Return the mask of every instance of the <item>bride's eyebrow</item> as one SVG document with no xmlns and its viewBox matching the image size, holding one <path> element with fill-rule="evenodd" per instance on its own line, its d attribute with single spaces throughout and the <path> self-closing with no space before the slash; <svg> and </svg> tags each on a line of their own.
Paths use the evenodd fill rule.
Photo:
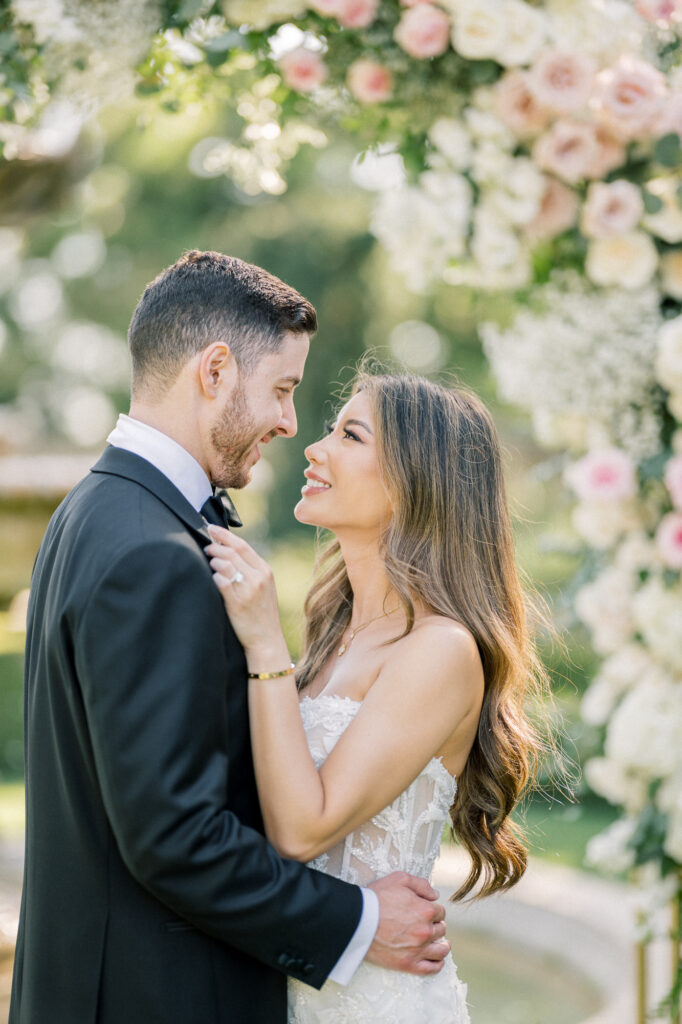
<svg viewBox="0 0 682 1024">
<path fill-rule="evenodd" d="M 369 425 L 365 422 L 361 420 L 357 419 L 349 419 L 344 422 L 344 426 L 353 425 L 361 426 L 363 428 L 371 435 L 373 436 L 373 432 Z"/>
</svg>

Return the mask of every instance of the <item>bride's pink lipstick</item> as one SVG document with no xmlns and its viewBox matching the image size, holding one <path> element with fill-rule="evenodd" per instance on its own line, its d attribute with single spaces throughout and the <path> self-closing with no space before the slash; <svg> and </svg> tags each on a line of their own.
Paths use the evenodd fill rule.
<svg viewBox="0 0 682 1024">
<path fill-rule="evenodd" d="M 331 488 L 330 484 L 322 478 L 310 470 L 304 471 L 304 476 L 311 482 L 304 485 L 301 490 L 302 495 L 318 494 Z"/>
</svg>

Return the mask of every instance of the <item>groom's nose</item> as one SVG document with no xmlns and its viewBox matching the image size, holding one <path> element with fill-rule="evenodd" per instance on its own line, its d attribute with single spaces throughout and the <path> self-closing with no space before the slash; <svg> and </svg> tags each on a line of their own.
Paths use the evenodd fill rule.
<svg viewBox="0 0 682 1024">
<path fill-rule="evenodd" d="M 275 432 L 281 436 L 292 437 L 297 433 L 297 418 L 294 405 L 293 400 L 289 399 L 282 407 L 282 413 Z"/>
</svg>

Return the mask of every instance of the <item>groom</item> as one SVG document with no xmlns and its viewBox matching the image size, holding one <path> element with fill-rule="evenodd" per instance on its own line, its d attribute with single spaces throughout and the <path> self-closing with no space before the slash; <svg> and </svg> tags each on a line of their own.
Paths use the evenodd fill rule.
<svg viewBox="0 0 682 1024">
<path fill-rule="evenodd" d="M 18 1024 L 285 1024 L 287 973 L 319 988 L 328 977 L 346 984 L 365 955 L 374 963 L 422 974 L 437 972 L 448 949 L 441 907 L 427 882 L 397 873 L 363 890 L 279 857 L 264 837 L 250 753 L 245 662 L 202 550 L 210 541 L 205 522 L 235 515 L 213 495 L 213 487 L 245 487 L 262 445 L 297 431 L 292 392 L 300 381 L 316 319 L 314 308 L 298 293 L 261 269 L 217 253 L 189 252 L 147 287 L 134 313 L 129 334 L 133 368 L 131 416 L 121 416 L 104 455 L 55 512 L 38 555 L 32 583 L 27 638 L 25 706 L 27 821 L 25 876 L 9 1021 Z"/>
</svg>

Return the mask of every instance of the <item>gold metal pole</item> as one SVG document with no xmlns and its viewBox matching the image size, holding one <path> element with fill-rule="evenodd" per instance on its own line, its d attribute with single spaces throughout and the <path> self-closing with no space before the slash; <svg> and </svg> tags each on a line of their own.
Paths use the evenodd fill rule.
<svg viewBox="0 0 682 1024">
<path fill-rule="evenodd" d="M 682 871 L 678 877 L 678 890 L 672 901 L 671 926 L 672 975 L 671 980 L 673 999 L 671 1006 L 671 1024 L 681 1024 L 681 1005 L 682 995 L 678 990 L 678 979 L 682 964 Z"/>
<path fill-rule="evenodd" d="M 637 997 L 637 1024 L 646 1024 L 647 1014 L 647 972 L 646 943 L 643 941 L 638 941 L 635 949 L 636 959 Z"/>
</svg>

